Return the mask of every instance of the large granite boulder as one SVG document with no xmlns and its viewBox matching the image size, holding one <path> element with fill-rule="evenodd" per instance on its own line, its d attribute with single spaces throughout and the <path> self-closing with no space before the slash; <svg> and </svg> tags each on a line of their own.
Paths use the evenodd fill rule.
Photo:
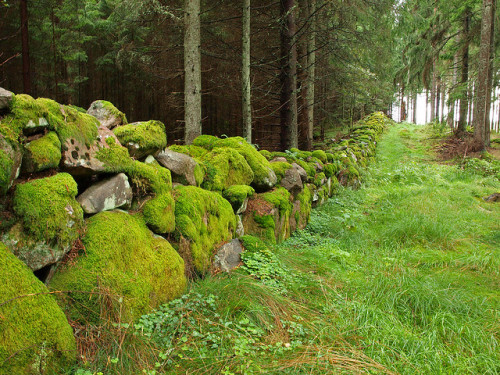
<svg viewBox="0 0 500 375">
<path fill-rule="evenodd" d="M 128 177 L 123 173 L 118 174 L 118 175 L 108 178 L 93 185 L 84 191 L 77 199 L 86 214 L 95 214 L 103 211 L 107 211 L 122 207 L 128 207 L 132 202 L 133 196 L 132 189 L 129 183 Z"/>
<path fill-rule="evenodd" d="M 117 109 L 113 104 L 108 101 L 102 100 L 97 100 L 92 103 L 86 113 L 98 119 L 102 126 L 108 129 L 113 129 L 114 127 L 127 124 L 127 120 L 125 114 Z"/>
</svg>

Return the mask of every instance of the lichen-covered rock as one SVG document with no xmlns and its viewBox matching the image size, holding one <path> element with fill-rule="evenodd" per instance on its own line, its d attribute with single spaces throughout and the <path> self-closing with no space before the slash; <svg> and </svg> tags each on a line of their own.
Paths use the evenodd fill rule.
<svg viewBox="0 0 500 375">
<path fill-rule="evenodd" d="M 96 118 L 100 122 L 101 126 L 105 127 L 109 129 L 113 129 L 114 127 L 127 124 L 127 120 L 125 114 L 118 110 L 113 104 L 108 101 L 102 100 L 97 100 L 92 103 L 86 113 Z"/>
<path fill-rule="evenodd" d="M 243 156 L 235 150 L 230 148 L 214 148 L 201 159 L 207 171 L 205 179 L 202 187 L 208 190 L 220 191 L 233 185 L 250 185 L 254 178 L 254 174 L 251 168 Z"/>
<path fill-rule="evenodd" d="M 279 242 L 284 240 L 290 236 L 290 217 L 292 213 L 293 207 L 291 200 L 291 194 L 285 189 L 281 187 L 270 192 L 257 194 L 250 198 L 247 209 L 243 215 L 243 223 L 246 234 L 254 235 L 266 240 L 274 242 Z"/>
<path fill-rule="evenodd" d="M 236 268 L 240 265 L 241 261 L 241 253 L 243 252 L 243 248 L 241 242 L 237 239 L 233 239 L 233 240 L 225 244 L 218 249 L 216 253 L 214 263 L 214 267 L 224 272 L 229 272 Z"/>
<path fill-rule="evenodd" d="M 172 187 L 172 183 L 171 174 L 169 170 L 154 163 L 148 164 L 137 161 L 130 158 L 127 148 L 123 147 L 118 143 L 114 143 L 113 139 L 108 139 L 109 148 L 102 149 L 97 153 L 96 157 L 103 163 L 105 171 L 109 173 L 123 173 L 127 174 L 139 197 L 148 197 L 142 207 L 142 211 L 146 222 L 153 231 L 160 234 L 171 233 L 175 228 L 175 224 L 174 207 L 175 203 L 171 193 Z"/>
<path fill-rule="evenodd" d="M 12 185 L 14 181 L 18 176 L 21 168 L 22 159 L 23 155 L 21 151 L 21 146 L 16 141 L 8 140 L 0 133 L 0 195 L 4 195 Z"/>
<path fill-rule="evenodd" d="M 121 173 L 117 175 L 99 182 L 91 186 L 78 196 L 77 199 L 86 214 L 95 214 L 100 212 L 113 210 L 117 208 L 131 206 L 133 196 L 132 189 L 129 183 L 128 178 L 125 174 Z"/>
<path fill-rule="evenodd" d="M 7 249 L 4 244 L 0 243 L 0 283 L 1 287 L 0 296 L 0 373 L 17 375 L 24 374 L 42 374 L 60 373 L 61 369 L 66 368 L 76 360 L 76 345 L 72 330 L 64 314 L 58 306 L 55 299 L 52 295 L 48 295 L 48 291 L 44 284 L 37 279 L 30 270 Z"/>
<path fill-rule="evenodd" d="M 23 172 L 28 173 L 39 172 L 51 168 L 57 168 L 61 159 L 61 143 L 55 132 L 49 132 L 48 134 L 25 145 L 25 153 L 23 159 L 22 168 Z"/>
<path fill-rule="evenodd" d="M 133 320 L 163 303 L 175 298 L 184 292 L 186 285 L 183 260 L 165 239 L 153 235 L 146 226 L 144 221 L 140 215 L 130 215 L 124 212 L 101 212 L 87 220 L 87 231 L 82 240 L 85 247 L 85 253 L 78 257 L 74 263 L 60 266 L 49 286 L 53 290 L 69 290 L 76 291 L 67 297 L 61 296 L 62 302 L 71 318 L 85 324 L 98 324 L 101 319 L 108 319 L 114 322 L 120 321 L 125 322 Z"/>
<path fill-rule="evenodd" d="M 295 170 L 296 168 L 297 173 L 300 175 L 302 182 L 306 182 L 308 177 L 307 171 L 300 165 L 296 163 L 292 163 L 292 166 Z"/>
<path fill-rule="evenodd" d="M 235 233 L 237 223 L 236 218 L 230 203 L 217 193 L 191 186 L 178 186 L 174 189 L 176 225 L 176 232 L 180 242 L 182 238 L 186 246 L 179 246 L 179 250 L 186 261 L 186 267 L 192 268 L 197 274 L 202 275 L 206 273 L 210 267 L 214 250 L 217 245 L 225 241 L 231 240 Z"/>
<path fill-rule="evenodd" d="M 222 139 L 215 137 L 206 135 L 202 135 L 193 141 L 193 145 L 205 148 L 205 149 L 210 150 L 217 148 L 230 148 L 235 150 L 242 155 L 252 170 L 254 174 L 252 185 L 257 191 L 265 191 L 269 190 L 277 184 L 277 178 L 268 160 L 258 151 L 242 137 L 234 137 Z"/>
<path fill-rule="evenodd" d="M 299 192 L 303 189 L 303 185 L 301 173 L 299 172 L 299 168 L 297 168 L 292 165 L 292 167 L 286 170 L 283 177 L 281 179 L 280 185 L 288 191 L 293 194 L 295 194 Z M 294 163 L 295 166 L 299 166 L 298 165 Z"/>
<path fill-rule="evenodd" d="M 152 120 L 145 122 L 139 122 L 121 126 L 114 128 L 114 132 L 121 144 L 127 147 L 131 156 L 137 159 L 142 159 L 150 154 L 154 154 L 159 151 L 165 148 L 167 144 L 165 125 L 159 121 Z"/>
<path fill-rule="evenodd" d="M 71 248 L 72 244 L 79 236 L 83 230 L 83 212 L 75 197 L 77 193 L 77 185 L 71 176 L 65 173 L 61 173 L 54 176 L 31 181 L 17 185 L 13 200 L 15 213 L 21 218 L 20 223 L 13 228 L 4 236 L 4 240 L 14 254 L 24 261 L 31 269 L 36 270 L 60 260 Z"/>
<path fill-rule="evenodd" d="M 204 175 L 204 170 L 193 158 L 185 154 L 176 152 L 168 149 L 165 149 L 156 155 L 156 160 L 163 166 L 171 171 L 173 181 L 176 182 L 193 186 L 200 186 L 203 181 Z"/>
<path fill-rule="evenodd" d="M 13 98 L 13 93 L 0 87 L 0 113 L 3 112 L 8 112 Z"/>
<path fill-rule="evenodd" d="M 287 170 L 288 170 L 293 167 L 292 166 L 285 158 L 274 158 L 271 162 L 270 164 L 277 177 L 277 183 L 280 183 L 282 178 L 283 178 Z"/>
</svg>

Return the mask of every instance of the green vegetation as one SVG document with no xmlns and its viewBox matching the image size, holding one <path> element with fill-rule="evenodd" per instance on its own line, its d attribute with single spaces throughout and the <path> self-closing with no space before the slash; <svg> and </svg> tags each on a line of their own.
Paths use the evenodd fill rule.
<svg viewBox="0 0 500 375">
<path fill-rule="evenodd" d="M 72 329 L 68 323 L 64 314 L 57 304 L 55 299 L 46 288 L 21 261 L 14 256 L 4 245 L 0 242 L 0 281 L 2 288 L 0 303 L 0 373 L 18 375 L 25 374 L 56 373 L 74 362 L 76 358 L 76 345 Z"/>
<path fill-rule="evenodd" d="M 256 192 L 253 188 L 247 185 L 234 185 L 229 187 L 223 191 L 223 197 L 229 201 L 233 207 L 235 211 L 239 209 L 247 198 L 252 196 Z"/>
<path fill-rule="evenodd" d="M 338 195 L 313 212 L 310 225 L 279 245 L 271 245 L 249 235 L 242 238 L 247 251 L 243 256 L 246 265 L 230 275 L 208 277 L 192 284 L 188 295 L 141 319 L 137 328 L 144 340 L 154 347 L 159 360 L 142 368 L 159 373 L 244 373 L 289 374 L 322 373 L 493 374 L 498 372 L 500 361 L 498 342 L 500 296 L 498 290 L 500 249 L 498 236 L 500 213 L 497 203 L 486 203 L 481 198 L 499 190 L 499 180 L 457 166 L 434 164 L 425 142 L 426 132 L 413 126 L 394 126 L 380 143 L 376 164 L 364 173 L 365 186 L 358 190 L 343 188 Z M 403 140 L 400 135 L 401 130 L 409 134 Z"/>
<path fill-rule="evenodd" d="M 61 159 L 61 144 L 55 132 L 50 132 L 42 137 L 29 143 L 25 146 L 25 150 L 28 155 L 24 156 L 23 164 L 29 163 L 29 165 L 24 165 L 23 168 L 27 168 L 31 171 L 38 172 L 50 168 L 54 168 L 58 166 Z M 27 163 L 26 159 L 30 160 Z"/>
<path fill-rule="evenodd" d="M 165 125 L 159 121 L 150 120 L 152 121 L 135 123 L 116 127 L 112 130 L 120 142 L 129 149 L 130 154 L 138 158 L 141 158 L 151 153 L 164 149 L 167 144 L 167 139 L 165 129 Z"/>
<path fill-rule="evenodd" d="M 83 229 L 83 210 L 75 198 L 77 194 L 77 185 L 73 178 L 67 173 L 60 173 L 54 176 L 31 181 L 17 185 L 14 197 L 14 211 L 21 218 L 26 232 L 36 241 L 55 242 L 63 247 L 68 246 L 79 237 Z"/>
<path fill-rule="evenodd" d="M 70 318 L 84 324 L 99 324 L 104 321 L 119 322 L 128 322 L 137 318 L 160 304 L 177 297 L 184 292 L 186 284 L 183 260 L 166 240 L 154 236 L 146 226 L 143 218 L 139 215 L 132 216 L 124 212 L 115 211 L 97 214 L 86 221 L 87 231 L 83 239 L 84 250 L 75 261 L 64 264 L 59 268 L 50 285 L 51 290 L 67 290 L 75 292 L 61 296 L 61 304 L 68 312 Z"/>
</svg>

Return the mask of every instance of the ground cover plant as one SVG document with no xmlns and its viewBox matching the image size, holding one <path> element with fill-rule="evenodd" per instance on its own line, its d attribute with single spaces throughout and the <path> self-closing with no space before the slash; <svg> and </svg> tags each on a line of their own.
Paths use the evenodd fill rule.
<svg viewBox="0 0 500 375">
<path fill-rule="evenodd" d="M 499 334 L 500 330 L 500 209 L 497 203 L 486 202 L 483 198 L 500 190 L 499 176 L 473 168 L 464 168 L 463 164 L 439 164 L 430 150 L 430 129 L 404 124 L 391 127 L 378 145 L 376 162 L 363 172 L 364 183 L 360 189 L 343 188 L 323 206 L 313 211 L 310 225 L 279 245 L 273 245 L 249 236 L 242 238 L 248 252 L 243 257 L 244 265 L 230 275 L 216 275 L 191 283 L 189 293 L 140 318 L 134 326 L 114 325 L 121 335 L 96 355 L 97 361 L 81 362 L 77 374 L 109 373 L 184 374 L 354 374 L 496 374 L 500 372 Z"/>
</svg>

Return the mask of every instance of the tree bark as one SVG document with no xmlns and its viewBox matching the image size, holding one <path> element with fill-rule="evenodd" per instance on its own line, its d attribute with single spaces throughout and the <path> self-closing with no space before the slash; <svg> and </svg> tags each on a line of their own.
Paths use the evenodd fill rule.
<svg viewBox="0 0 500 375">
<path fill-rule="evenodd" d="M 29 40 L 28 19 L 29 21 L 28 12 L 28 0 L 20 0 L 20 12 L 21 28 L 22 50 L 22 61 L 23 83 L 23 89 L 25 94 L 31 94 L 31 80 L 29 48 Z"/>
<path fill-rule="evenodd" d="M 308 86 L 307 95 L 308 121 L 307 150 L 312 150 L 314 123 L 315 90 L 316 68 L 316 8 L 316 0 L 309 0 L 309 5 L 310 27 L 307 50 L 308 56 L 308 61 L 307 88 Z"/>
<path fill-rule="evenodd" d="M 242 106 L 243 128 L 243 137 L 250 143 L 252 143 L 252 123 L 251 100 L 251 83 L 250 79 L 251 65 L 251 16 L 250 12 L 251 8 L 250 0 L 243 0 L 242 34 Z"/>
<path fill-rule="evenodd" d="M 297 50 L 295 40 L 294 0 L 280 0 L 281 30 L 280 29 L 281 39 L 281 72 L 280 76 L 281 86 L 281 98 L 280 102 L 281 108 L 280 113 L 281 135 L 281 145 L 282 149 L 289 149 L 298 146 L 297 105 Z"/>
<path fill-rule="evenodd" d="M 413 99 L 412 110 L 413 110 L 412 115 L 412 121 L 415 125 L 417 122 L 417 99 L 418 93 L 415 92 L 413 95 Z"/>
<path fill-rule="evenodd" d="M 189 145 L 194 139 L 200 135 L 202 130 L 201 123 L 201 58 L 200 49 L 201 45 L 200 30 L 200 0 L 185 0 L 185 11 L 184 24 L 185 28 L 184 45 L 185 93 L 184 91 L 185 103 L 185 143 Z"/>
<path fill-rule="evenodd" d="M 461 67 L 461 91 L 459 109 L 459 117 L 457 127 L 457 135 L 460 136 L 464 134 L 466 130 L 467 122 L 468 98 L 468 92 L 467 87 L 468 83 L 469 47 L 469 33 L 470 13 L 470 9 L 466 8 L 464 12 L 461 35 L 463 45 L 461 53 L 462 62 Z"/>
<path fill-rule="evenodd" d="M 434 60 L 433 65 L 432 79 L 431 86 L 431 96 L 430 100 L 431 104 L 431 114 L 430 122 L 433 122 L 436 118 L 436 99 L 437 79 L 436 63 Z"/>
<path fill-rule="evenodd" d="M 477 93 L 474 105 L 474 119 L 473 123 L 474 129 L 474 140 L 479 150 L 484 150 L 487 144 L 487 127 L 489 131 L 489 107 L 488 103 L 491 98 L 491 94 L 488 90 L 491 86 L 489 83 L 490 78 L 491 56 L 491 45 L 493 36 L 492 31 L 492 24 L 494 21 L 494 0 L 483 0 L 481 30 L 481 36 L 477 85 Z"/>
</svg>

